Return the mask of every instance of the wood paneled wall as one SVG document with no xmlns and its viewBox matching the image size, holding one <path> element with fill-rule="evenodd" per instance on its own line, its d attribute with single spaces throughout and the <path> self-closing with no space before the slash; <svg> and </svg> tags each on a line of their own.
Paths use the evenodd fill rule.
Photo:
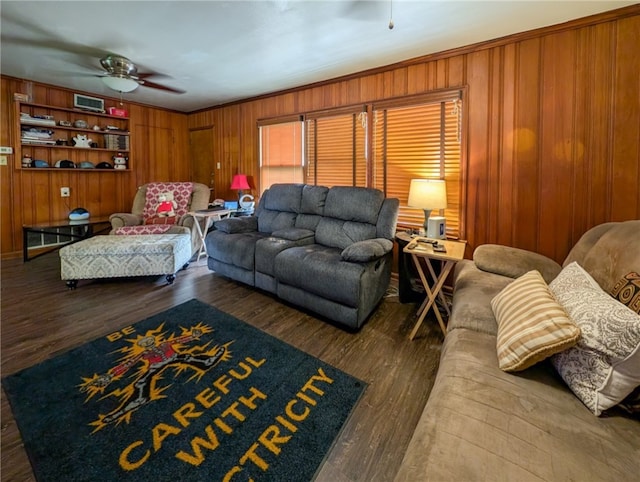
<svg viewBox="0 0 640 482">
<path fill-rule="evenodd" d="M 137 187 L 149 181 L 191 181 L 191 166 L 189 160 L 189 133 L 186 114 L 130 103 L 123 104 L 129 113 L 131 171 L 107 171 L 93 172 L 85 170 L 23 170 L 15 168 L 15 146 L 14 141 L 18 127 L 15 120 L 13 94 L 31 92 L 32 102 L 54 106 L 73 107 L 73 91 L 2 76 L 0 107 L 1 111 L 1 125 L 0 142 L 2 146 L 13 146 L 14 154 L 8 156 L 8 166 L 0 166 L 0 213 L 1 217 L 0 236 L 2 258 L 19 257 L 22 247 L 22 225 L 66 218 L 70 210 L 79 206 L 88 209 L 94 217 L 107 216 L 115 212 L 129 212 Z M 71 197 L 60 198 L 60 189 L 63 185 L 71 188 Z"/>
<path fill-rule="evenodd" d="M 511 37 L 390 66 L 387 70 L 373 71 L 289 92 L 189 114 L 189 129 L 213 125 L 217 147 L 213 162 L 220 161 L 223 167 L 216 179 L 217 192 L 225 192 L 236 168 L 258 179 L 258 119 L 289 115 L 457 87 L 465 88 L 464 108 L 463 215 L 463 235 L 469 241 L 468 255 L 482 243 L 498 243 L 534 250 L 562 262 L 570 248 L 587 229 L 603 222 L 640 218 L 640 57 L 637 52 L 640 41 L 640 5 L 636 5 L 617 11 Z"/>
<path fill-rule="evenodd" d="M 619 10 L 545 29 L 425 57 L 315 85 L 190 114 L 183 114 L 129 103 L 133 169 L 128 173 L 46 172 L 15 169 L 12 155 L 7 166 L 0 166 L 0 239 L 2 257 L 20 255 L 22 224 L 64 217 L 70 208 L 84 206 L 97 216 L 128 209 L 138 185 L 153 180 L 191 180 L 193 170 L 190 161 L 189 134 L 192 129 L 213 128 L 214 148 L 206 171 L 214 172 L 215 196 L 232 199 L 237 194 L 228 189 L 232 176 L 239 171 L 248 174 L 258 188 L 258 120 L 424 93 L 444 88 L 464 88 L 464 151 L 462 188 L 463 234 L 469 242 L 468 255 L 481 243 L 500 243 L 533 250 L 561 261 L 582 233 L 592 226 L 610 220 L 640 219 L 640 56 L 636 55 L 640 39 L 640 4 Z M 2 77 L 0 132 L 1 145 L 11 145 L 14 137 L 13 92 L 24 92 L 25 81 Z M 34 102 L 64 106 L 74 92 L 32 83 Z M 67 202 L 59 196 L 59 186 L 71 186 L 73 195 Z"/>
</svg>

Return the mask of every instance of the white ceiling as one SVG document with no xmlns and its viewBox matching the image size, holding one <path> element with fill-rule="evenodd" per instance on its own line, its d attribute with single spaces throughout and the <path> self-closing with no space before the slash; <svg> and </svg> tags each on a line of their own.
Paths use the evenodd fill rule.
<svg viewBox="0 0 640 482">
<path fill-rule="evenodd" d="M 441 51 L 627 6 L 637 2 L 620 1 L 468 1 L 350 0 L 319 1 L 301 0 L 228 1 L 2 1 L 0 5 L 1 19 L 0 57 L 2 74 L 37 81 L 104 96 L 117 97 L 117 93 L 108 89 L 96 75 L 103 71 L 98 60 L 107 53 L 117 53 L 134 61 L 142 72 L 163 73 L 148 80 L 184 90 L 185 94 L 174 94 L 142 86 L 123 97 L 132 101 L 186 112 L 333 78 Z M 395 27 L 388 29 L 391 11 Z"/>
</svg>

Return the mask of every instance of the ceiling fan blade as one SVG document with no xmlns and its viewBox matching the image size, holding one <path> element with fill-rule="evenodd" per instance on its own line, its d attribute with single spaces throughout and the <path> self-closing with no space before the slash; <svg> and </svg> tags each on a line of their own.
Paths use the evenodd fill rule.
<svg viewBox="0 0 640 482">
<path fill-rule="evenodd" d="M 152 88 L 169 92 L 177 94 L 182 94 L 186 93 L 186 91 L 181 89 L 171 87 L 159 84 L 145 80 L 140 80 L 139 82 L 141 86 Z"/>
<path fill-rule="evenodd" d="M 48 49 L 72 53 L 84 56 L 95 57 L 99 58 L 107 55 L 111 52 L 99 48 L 67 41 L 62 39 L 54 32 L 30 22 L 28 18 L 17 16 L 3 11 L 3 20 L 30 32 L 35 37 L 39 37 L 38 39 L 34 38 L 29 39 L 15 35 L 7 34 L 3 32 L 1 36 L 2 42 L 13 43 L 22 45 Z"/>
<path fill-rule="evenodd" d="M 142 80 L 153 77 L 158 78 L 172 78 L 168 75 L 157 72 L 152 71 L 148 71 L 149 70 L 150 69 L 143 69 L 149 72 L 140 73 L 140 72 L 137 73 L 137 77 Z"/>
</svg>

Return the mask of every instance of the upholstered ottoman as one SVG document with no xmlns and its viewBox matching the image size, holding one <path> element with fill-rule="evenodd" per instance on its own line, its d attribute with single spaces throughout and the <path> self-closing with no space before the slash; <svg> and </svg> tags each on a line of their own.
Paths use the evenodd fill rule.
<svg viewBox="0 0 640 482">
<path fill-rule="evenodd" d="M 166 275 L 167 283 L 172 284 L 179 269 L 186 268 L 191 257 L 191 239 L 189 234 L 164 234 L 160 235 L 136 235 L 118 236 L 110 235 L 96 236 L 64 247 L 59 251 L 61 263 L 61 279 L 66 281 L 67 286 L 72 289 L 76 287 L 78 279 L 89 279 L 157 275 Z"/>
</svg>

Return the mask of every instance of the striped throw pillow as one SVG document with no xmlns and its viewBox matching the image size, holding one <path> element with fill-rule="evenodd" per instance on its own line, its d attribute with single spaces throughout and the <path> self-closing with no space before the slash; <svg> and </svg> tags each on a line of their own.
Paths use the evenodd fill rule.
<svg viewBox="0 0 640 482">
<path fill-rule="evenodd" d="M 521 371 L 556 353 L 560 352 L 576 344 L 580 336 L 580 329 L 568 316 L 563 308 L 556 300 L 539 272 L 534 270 L 523 275 L 507 286 L 490 302 L 498 324 L 497 343 L 497 355 L 500 368 L 505 372 Z"/>
</svg>

